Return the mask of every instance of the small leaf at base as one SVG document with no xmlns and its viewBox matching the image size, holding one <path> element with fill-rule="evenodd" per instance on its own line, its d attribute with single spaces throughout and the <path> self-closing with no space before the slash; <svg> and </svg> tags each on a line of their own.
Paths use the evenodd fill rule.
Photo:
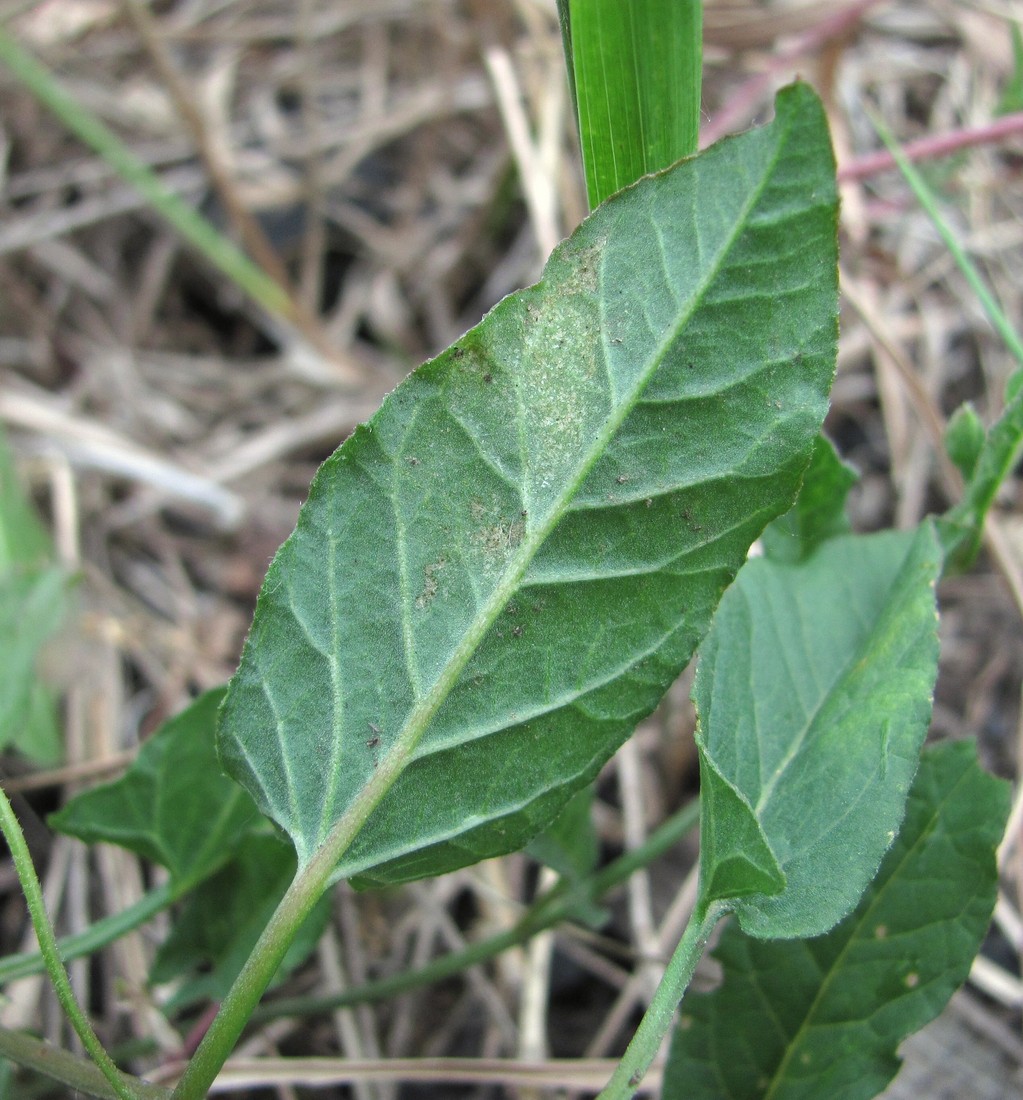
<svg viewBox="0 0 1023 1100">
<path fill-rule="evenodd" d="M 986 931 L 996 894 L 997 878 L 994 854 L 1008 812 L 1008 786 L 981 771 L 971 743 L 945 744 L 925 753 L 909 801 L 902 831 L 854 913 L 824 936 L 804 941 L 764 942 L 743 935 L 735 925 L 727 927 L 714 956 L 725 966 L 724 982 L 714 993 L 686 998 L 665 1073 L 662 1100 L 865 1100 L 881 1091 L 898 1070 L 897 1048 L 902 1039 L 934 1018 L 965 978 Z"/>
<path fill-rule="evenodd" d="M 896 833 L 929 720 L 938 653 L 934 586 L 941 567 L 941 553 L 929 523 L 916 532 L 842 537 L 828 541 L 809 560 L 792 566 L 761 559 L 750 560 L 722 602 L 701 652 L 693 693 L 699 716 L 697 739 L 705 774 L 711 766 L 742 798 L 713 808 L 731 813 L 735 820 L 708 822 L 709 809 L 701 811 L 702 827 L 735 842 L 730 850 L 720 843 L 701 852 L 701 894 L 704 904 L 717 900 L 729 904 L 747 932 L 764 937 L 807 936 L 826 931 L 854 906 Z M 752 883 L 739 883 L 732 897 L 718 890 L 717 862 L 727 857 L 738 868 L 751 809 L 787 883 L 784 891 L 757 894 Z M 752 864 L 763 864 L 762 839 L 754 837 Z"/>
</svg>

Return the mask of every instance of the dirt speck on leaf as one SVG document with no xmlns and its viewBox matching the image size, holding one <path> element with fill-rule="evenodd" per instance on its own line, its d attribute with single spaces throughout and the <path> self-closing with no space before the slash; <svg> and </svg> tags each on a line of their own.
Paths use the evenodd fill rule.
<svg viewBox="0 0 1023 1100">
<path fill-rule="evenodd" d="M 483 551 L 490 564 L 495 564 L 522 541 L 525 530 L 524 524 L 517 520 L 512 522 L 500 522 L 482 526 L 476 530 L 472 536 L 472 543 Z"/>
<path fill-rule="evenodd" d="M 438 592 L 437 574 L 443 570 L 447 563 L 445 557 L 440 557 L 436 561 L 425 566 L 423 571 L 424 575 L 424 584 L 422 590 L 415 600 L 416 609 L 423 610 L 431 604 Z"/>
</svg>

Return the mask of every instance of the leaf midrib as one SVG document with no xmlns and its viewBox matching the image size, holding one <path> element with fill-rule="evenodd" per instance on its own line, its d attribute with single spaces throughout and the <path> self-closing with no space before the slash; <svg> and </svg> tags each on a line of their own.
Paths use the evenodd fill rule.
<svg viewBox="0 0 1023 1100">
<path fill-rule="evenodd" d="M 568 511 L 568 506 L 596 462 L 603 455 L 662 362 L 667 350 L 675 343 L 720 272 L 737 239 L 746 231 L 750 217 L 774 173 L 792 127 L 792 122 L 777 134 L 771 154 L 766 157 L 758 185 L 751 189 L 732 230 L 725 237 L 713 263 L 708 264 L 685 309 L 652 352 L 646 369 L 638 373 L 626 400 L 620 399 L 607 418 L 604 427 L 578 462 L 576 476 L 568 480 L 543 523 L 525 533 L 515 553 L 509 558 L 503 577 L 464 634 L 431 689 L 414 705 L 388 753 L 380 759 L 373 774 L 335 823 L 325 838 L 301 860 L 303 865 L 326 857 L 325 848 L 334 849 L 330 862 L 337 863 L 372 812 L 411 761 L 414 750 L 486 634 L 520 586 L 525 573 L 546 539 Z M 610 348 L 605 332 L 601 336 L 605 366 L 610 362 Z M 601 287 L 603 283 L 603 254 L 601 258 Z"/>
<path fill-rule="evenodd" d="M 891 611 L 888 599 L 913 552 L 915 543 L 909 542 L 902 557 L 889 582 L 885 595 L 885 601 L 879 601 L 876 613 L 872 621 L 868 623 L 858 644 L 824 687 L 781 762 L 761 789 L 753 812 L 762 826 L 765 814 L 779 785 L 795 761 L 800 757 L 807 742 L 818 728 L 819 719 L 837 692 L 845 690 L 868 655 L 876 644 L 879 629 L 889 623 Z"/>
</svg>

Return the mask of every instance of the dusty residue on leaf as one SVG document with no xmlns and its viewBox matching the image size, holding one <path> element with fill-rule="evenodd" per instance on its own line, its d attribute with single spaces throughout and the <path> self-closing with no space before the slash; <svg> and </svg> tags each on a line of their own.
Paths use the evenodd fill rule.
<svg viewBox="0 0 1023 1100">
<path fill-rule="evenodd" d="M 599 288 L 599 267 L 605 241 L 598 240 L 584 246 L 565 250 L 565 258 L 571 266 L 568 275 L 561 284 L 566 294 L 577 293 L 594 294 Z"/>
<path fill-rule="evenodd" d="M 498 559 L 503 559 L 508 552 L 518 546 L 522 539 L 525 529 L 524 524 L 519 520 L 480 526 L 472 535 L 472 542 L 483 551 L 487 558 L 496 564 Z"/>
<path fill-rule="evenodd" d="M 436 561 L 426 565 L 423 570 L 424 578 L 423 589 L 416 598 L 415 605 L 417 609 L 423 610 L 429 606 L 437 595 L 438 587 L 437 574 L 443 570 L 447 563 L 446 558 L 440 557 Z"/>
</svg>

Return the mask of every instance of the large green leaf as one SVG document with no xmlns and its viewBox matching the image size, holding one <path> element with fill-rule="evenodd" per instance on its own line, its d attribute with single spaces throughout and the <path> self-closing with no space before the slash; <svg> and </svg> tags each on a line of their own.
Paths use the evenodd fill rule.
<svg viewBox="0 0 1023 1100">
<path fill-rule="evenodd" d="M 270 567 L 241 663 L 222 710 L 219 737 L 221 760 L 294 841 L 302 867 L 329 837 L 359 834 L 336 872 L 387 881 L 432 874 L 522 846 L 595 773 L 686 664 L 718 600 L 764 525 L 790 505 L 825 411 L 836 341 L 836 196 L 826 122 L 813 92 L 799 84 L 780 94 L 773 124 L 728 141 L 609 200 L 552 254 L 541 283 L 505 300 L 452 348 L 411 375 L 318 471 L 297 527 Z"/>
<path fill-rule="evenodd" d="M 934 587 L 943 562 L 936 537 L 929 523 L 915 532 L 841 537 L 828 541 L 807 561 L 792 565 L 762 559 L 750 561 L 723 600 L 703 646 L 694 688 L 702 778 L 701 891 L 703 902 L 724 901 L 737 912 L 744 931 L 763 937 L 813 936 L 827 930 L 854 907 L 896 834 L 929 720 L 938 649 Z"/>
<path fill-rule="evenodd" d="M 981 771 L 972 744 L 946 744 L 925 753 L 909 799 L 904 827 L 858 907 L 827 935 L 805 941 L 763 942 L 744 936 L 734 925 L 727 928 L 714 955 L 724 966 L 724 983 L 710 995 L 687 997 L 665 1075 L 663 1100 L 866 1100 L 880 1092 L 898 1070 L 897 1045 L 935 1017 L 964 979 L 986 932 L 998 886 L 994 854 L 1008 812 L 1008 786 Z"/>
<path fill-rule="evenodd" d="M 89 843 L 104 842 L 120 845 L 168 868 L 177 888 L 193 885 L 226 861 L 241 838 L 254 827 L 267 827 L 247 793 L 221 772 L 215 750 L 215 715 L 224 695 L 223 687 L 205 693 L 179 714 L 165 723 L 143 746 L 129 770 L 121 778 L 78 795 L 47 819 L 52 827 Z"/>
</svg>

